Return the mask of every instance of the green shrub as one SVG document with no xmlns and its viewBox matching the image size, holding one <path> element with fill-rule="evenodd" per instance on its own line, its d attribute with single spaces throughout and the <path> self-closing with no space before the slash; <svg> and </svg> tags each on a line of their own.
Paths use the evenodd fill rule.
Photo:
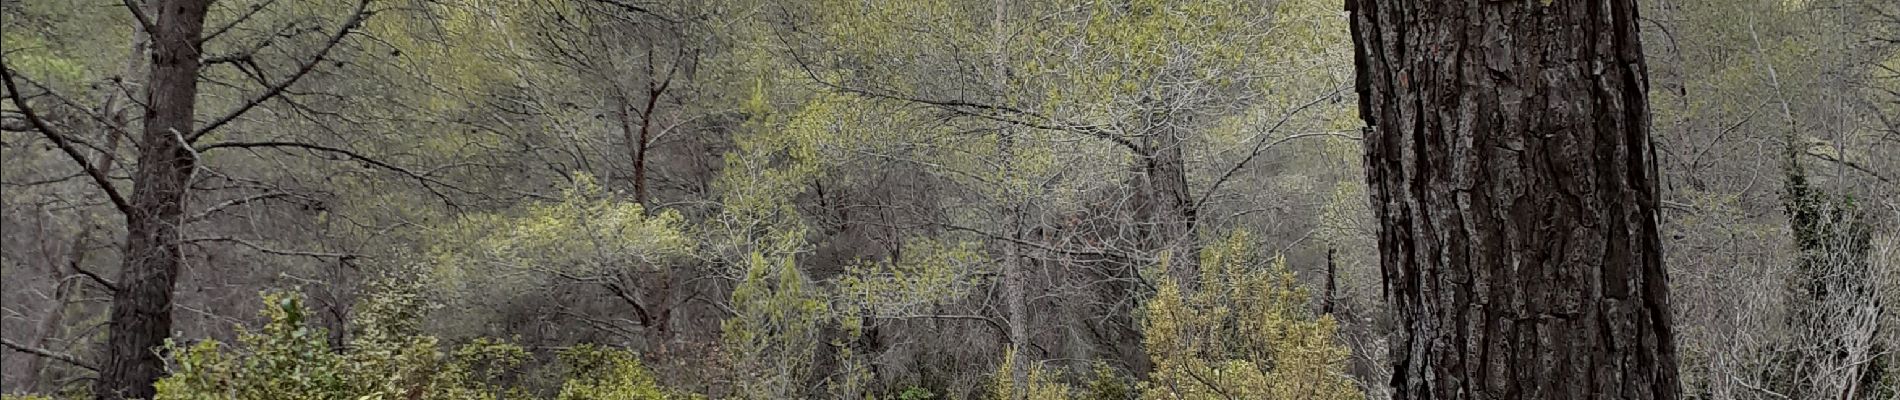
<svg viewBox="0 0 1900 400">
<path fill-rule="evenodd" d="M 345 350 L 332 349 L 323 330 L 307 325 L 302 300 L 294 294 L 265 294 L 267 323 L 260 330 L 243 332 L 234 346 L 212 340 L 171 348 L 170 375 L 157 382 L 158 400 L 300 399 L 375 400 L 381 399 L 472 400 L 528 398 L 528 391 L 499 384 L 502 376 L 532 358 L 523 348 L 500 340 L 479 339 L 445 352 L 436 337 L 413 334 L 413 324 L 401 323 L 403 306 L 414 296 L 378 294 L 363 304 L 357 334 Z M 569 374 L 557 398 L 563 400 L 670 400 L 695 398 L 662 389 L 631 352 L 585 346 L 562 353 Z"/>
<path fill-rule="evenodd" d="M 571 376 L 563 385 L 557 399 L 562 400 L 679 400 L 699 398 L 695 396 L 672 392 L 661 387 L 652 375 L 632 352 L 587 345 L 583 345 L 564 351 L 561 355 L 562 360 L 567 366 Z"/>
<path fill-rule="evenodd" d="M 1146 348 L 1155 366 L 1148 380 L 1141 385 L 1142 399 L 1361 399 L 1365 398 L 1344 371 L 1350 351 L 1336 340 L 1337 323 L 1328 316 L 1316 316 L 1307 309 L 1308 296 L 1280 257 L 1273 260 L 1268 268 L 1260 269 L 1247 235 L 1242 231 L 1206 248 L 1201 255 L 1202 277 L 1200 291 L 1185 294 L 1177 282 L 1165 282 L 1145 307 L 1143 326 Z"/>
</svg>

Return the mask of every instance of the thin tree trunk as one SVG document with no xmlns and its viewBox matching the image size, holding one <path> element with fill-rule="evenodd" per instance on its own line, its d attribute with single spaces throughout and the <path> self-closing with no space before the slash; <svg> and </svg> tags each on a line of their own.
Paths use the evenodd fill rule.
<svg viewBox="0 0 1900 400">
<path fill-rule="evenodd" d="M 1017 243 L 1002 243 L 1004 276 L 1004 300 L 1008 315 L 1008 334 L 1012 369 L 1010 377 L 1014 394 L 1020 398 L 1027 388 L 1030 364 L 1027 351 L 1029 346 L 1027 297 L 1028 283 L 1026 268 L 1020 255 Z M 1002 193 L 1006 216 L 1002 224 L 1013 239 L 1022 240 L 1021 206 L 1014 182 L 1014 144 L 1010 125 L 1005 123 L 998 126 L 998 150 L 1002 172 Z M 993 90 L 1000 95 L 1007 93 L 1007 61 L 1003 53 L 1007 39 L 1003 23 L 1007 12 L 1007 0 L 993 0 L 992 21 L 993 46 L 992 67 L 996 75 L 992 82 Z"/>
<path fill-rule="evenodd" d="M 1349 0 L 1362 117 L 1369 126 L 1365 141 L 1371 201 L 1381 225 L 1378 235 L 1386 295 L 1398 324 L 1391 341 L 1394 399 L 1676 399 L 1680 397 L 1667 286 L 1657 225 L 1657 187 L 1646 95 L 1647 85 L 1634 0 L 1563 0 L 1484 2 Z"/>
<path fill-rule="evenodd" d="M 113 296 L 105 361 L 94 393 L 99 399 L 150 398 L 155 394 L 153 384 L 162 372 L 162 360 L 157 350 L 169 336 L 172 326 L 172 296 L 182 258 L 180 233 L 187 186 L 196 165 L 196 156 L 183 138 L 192 133 L 200 60 L 199 41 L 209 0 L 161 0 L 157 4 L 152 36 L 154 44 L 140 148 L 131 204 L 127 214 L 127 235 L 118 291 Z"/>
<path fill-rule="evenodd" d="M 660 94 L 659 92 L 651 92 L 645 107 L 641 115 L 640 127 L 634 145 L 633 153 L 634 161 L 633 177 L 635 184 L 635 201 L 643 206 L 647 205 L 648 187 L 646 176 L 647 166 L 647 151 L 649 147 L 653 112 Z"/>
<path fill-rule="evenodd" d="M 35 331 L 37 336 L 31 344 L 34 348 L 51 350 L 53 342 L 57 340 L 64 325 L 67 307 L 72 303 L 79 288 L 78 271 L 69 270 L 84 262 L 84 240 L 91 230 L 85 229 L 77 233 L 69 243 L 65 259 L 54 258 L 52 249 L 41 243 L 40 255 L 47 268 L 46 272 L 55 282 L 51 306 Z M 53 382 L 52 370 L 48 368 L 47 357 L 35 356 L 29 358 L 20 392 L 26 393 L 41 393 L 49 391 L 42 384 Z M 43 239 L 51 237 L 44 224 L 51 219 L 51 215 L 40 209 L 42 217 L 39 221 L 37 234 Z"/>
<path fill-rule="evenodd" d="M 1337 300 L 1337 266 L 1336 259 L 1337 249 L 1329 246 L 1327 250 L 1326 263 L 1326 275 L 1324 283 L 1324 294 L 1321 300 L 1322 304 L 1321 310 L 1323 314 L 1332 315 L 1335 309 Z"/>
<path fill-rule="evenodd" d="M 100 155 L 97 161 L 96 169 L 109 174 L 115 162 L 122 137 L 126 136 L 131 128 L 131 110 L 135 108 L 129 98 L 137 95 L 145 82 L 140 76 L 148 68 L 147 64 L 150 59 L 149 50 L 151 37 L 142 24 L 134 24 L 133 35 L 128 57 L 119 75 L 115 77 L 116 83 L 103 94 L 102 111 L 110 125 L 104 133 L 107 139 L 105 147 L 99 151 Z M 138 0 L 137 4 L 142 13 L 151 16 L 152 10 L 149 3 Z"/>
<path fill-rule="evenodd" d="M 628 149 L 632 162 L 632 179 L 635 202 L 646 206 L 648 197 L 647 166 L 647 154 L 651 142 L 652 118 L 660 98 L 667 89 L 666 85 L 654 85 L 650 82 L 644 107 L 639 110 L 639 122 L 633 121 L 634 105 L 622 96 L 620 111 L 622 134 L 628 145 Z M 669 78 L 667 85 L 671 85 Z"/>
<path fill-rule="evenodd" d="M 644 123 L 637 127 L 633 120 L 634 114 L 632 100 L 623 95 L 617 95 L 618 111 L 623 139 L 628 143 L 627 147 L 632 163 L 632 182 L 635 194 L 635 201 L 644 205 L 645 182 L 644 177 L 645 162 L 644 157 L 645 138 Z"/>
</svg>

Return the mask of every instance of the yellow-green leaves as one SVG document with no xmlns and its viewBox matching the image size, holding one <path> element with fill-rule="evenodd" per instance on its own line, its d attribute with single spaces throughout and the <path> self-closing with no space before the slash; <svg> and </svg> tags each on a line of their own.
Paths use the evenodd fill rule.
<svg viewBox="0 0 1900 400">
<path fill-rule="evenodd" d="M 274 293 L 265 295 L 264 315 L 270 320 L 261 330 L 242 332 L 236 345 L 227 346 L 216 341 L 205 341 L 183 348 L 174 348 L 169 375 L 157 383 L 158 400 L 212 400 L 317 399 L 321 400 L 388 399 L 477 400 L 496 399 L 502 388 L 492 387 L 493 373 L 512 368 L 527 358 L 526 352 L 516 346 L 490 341 L 477 341 L 448 354 L 439 350 L 435 337 L 421 336 L 390 337 L 375 341 L 358 340 L 342 352 L 330 348 L 326 331 L 310 325 L 302 316 L 308 313 L 298 295 Z"/>
<path fill-rule="evenodd" d="M 275 400 L 279 399 L 358 400 L 376 399 L 477 400 L 535 398 L 523 389 L 499 386 L 500 377 L 532 358 L 522 347 L 492 339 L 476 339 L 445 353 L 435 337 L 418 335 L 380 336 L 370 340 L 357 340 L 341 352 L 328 347 L 325 331 L 309 325 L 299 317 L 307 312 L 298 296 L 278 293 L 265 295 L 267 323 L 260 331 L 242 333 L 236 346 L 209 340 L 174 350 L 170 375 L 158 382 L 158 400 Z M 561 360 L 567 367 L 557 400 L 687 400 L 701 397 L 663 388 L 633 353 L 623 350 L 584 345 L 561 352 Z M 381 323 L 375 319 L 352 321 L 361 324 Z"/>
<path fill-rule="evenodd" d="M 588 345 L 583 345 L 561 352 L 561 360 L 568 368 L 570 377 L 561 388 L 556 400 L 687 400 L 701 397 L 668 390 L 660 386 L 651 372 L 647 370 L 636 356 L 631 352 Z"/>
<path fill-rule="evenodd" d="M 1143 398 L 1152 399 L 1359 399 L 1364 397 L 1343 371 L 1350 352 L 1336 341 L 1337 324 L 1328 316 L 1313 316 L 1307 309 L 1308 296 L 1288 270 L 1283 258 L 1276 258 L 1262 270 L 1248 235 L 1239 231 L 1224 241 L 1207 247 L 1201 255 L 1202 281 L 1199 293 L 1184 293 L 1176 282 L 1165 282 L 1145 307 L 1144 345 L 1156 368 L 1142 386 Z"/>
<path fill-rule="evenodd" d="M 1060 381 L 1060 376 L 1037 365 L 1016 365 L 1015 348 L 1004 353 L 1004 362 L 994 374 L 989 399 L 1069 400 L 1072 387 Z M 1027 380 L 1019 388 L 1011 377 L 1018 368 L 1027 368 Z"/>
<path fill-rule="evenodd" d="M 836 286 L 841 301 L 877 316 L 889 317 L 916 313 L 925 308 L 962 298 L 986 282 L 980 275 L 989 261 L 978 244 L 969 242 L 953 243 L 942 243 L 936 240 L 919 238 L 907 242 L 901 259 L 878 263 L 868 263 L 848 266 L 846 271 L 838 280 Z"/>
<path fill-rule="evenodd" d="M 814 288 L 790 257 L 770 258 L 754 252 L 744 278 L 730 295 L 734 315 L 722 323 L 723 342 L 733 376 L 733 388 L 740 398 L 800 398 L 805 394 L 803 384 L 811 373 L 811 362 L 817 344 L 821 342 L 819 328 L 827 316 L 827 309 L 821 293 Z"/>
<path fill-rule="evenodd" d="M 450 226 L 438 229 L 444 242 L 437 246 L 438 272 L 465 278 L 473 274 L 501 274 L 536 273 L 596 276 L 636 270 L 649 271 L 691 251 L 691 241 L 683 232 L 683 220 L 677 213 L 669 211 L 650 216 L 642 205 L 598 187 L 590 176 L 579 174 L 558 200 L 529 203 L 513 211 L 470 215 Z"/>
</svg>

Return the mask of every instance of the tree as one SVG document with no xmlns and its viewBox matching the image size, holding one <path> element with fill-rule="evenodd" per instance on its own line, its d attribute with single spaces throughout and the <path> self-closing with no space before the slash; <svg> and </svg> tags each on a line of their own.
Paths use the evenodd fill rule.
<svg viewBox="0 0 1900 400">
<path fill-rule="evenodd" d="M 6 93 L 30 129 L 56 145 L 87 177 L 125 219 L 126 236 L 122 246 L 120 277 L 114 283 L 96 278 L 113 293 L 105 355 L 94 390 L 100 398 L 150 398 L 164 366 L 158 350 L 171 335 L 173 296 L 183 258 L 188 199 L 201 166 L 199 154 L 217 149 L 293 148 L 331 153 L 392 169 L 399 169 L 346 150 L 288 141 L 197 143 L 201 139 L 228 126 L 265 103 L 277 99 L 324 61 L 324 57 L 367 18 L 369 0 L 353 1 L 354 11 L 316 45 L 311 55 L 298 59 L 291 73 L 270 78 L 261 69 L 247 72 L 263 89 L 198 125 L 199 82 L 206 80 L 202 70 L 207 63 L 244 63 L 255 69 L 270 41 L 223 55 L 208 54 L 206 42 L 258 14 L 244 14 L 206 34 L 205 25 L 211 2 L 203 0 L 160 0 L 145 7 L 136 2 L 124 2 L 139 28 L 134 30 L 133 59 L 149 41 L 150 62 L 140 105 L 145 108 L 134 147 L 137 153 L 129 195 L 123 194 L 110 175 L 118 135 L 131 135 L 112 95 L 105 102 L 108 116 L 91 115 L 106 122 L 109 147 L 102 149 L 37 112 L 22 87 L 33 87 L 73 107 L 51 87 L 28 78 L 10 66 L 0 66 Z M 81 152 L 79 145 L 99 150 L 97 164 Z M 221 240 L 250 245 L 242 240 L 225 238 Z M 127 69 L 137 68 L 137 62 L 129 62 Z M 216 212 L 219 205 L 200 214 Z"/>
<path fill-rule="evenodd" d="M 1680 397 L 1666 275 L 1662 263 L 1655 161 L 1651 141 L 1646 76 L 1635 1 L 1451 2 L 1398 2 L 1349 0 L 1362 117 L 1368 126 L 1365 141 L 1367 172 L 1374 212 L 1381 225 L 1378 236 L 1386 294 L 1398 324 L 1391 343 L 1395 399 L 1538 398 L 1676 399 Z"/>
<path fill-rule="evenodd" d="M 123 267 L 118 289 L 114 292 L 106 361 L 94 393 L 103 398 L 148 398 L 156 395 L 151 386 L 163 372 L 159 354 L 155 352 L 171 334 L 171 296 L 181 260 L 181 237 L 178 227 L 183 223 L 185 195 L 198 160 L 185 135 L 194 134 L 198 74 L 201 66 L 200 39 L 209 2 L 204 0 L 159 1 L 156 22 L 139 16 L 139 24 L 149 24 L 154 43 L 146 102 L 148 106 L 139 143 L 141 151 L 134 179 L 133 198 L 127 202 L 102 181 L 101 185 L 125 213 L 127 230 Z"/>
</svg>

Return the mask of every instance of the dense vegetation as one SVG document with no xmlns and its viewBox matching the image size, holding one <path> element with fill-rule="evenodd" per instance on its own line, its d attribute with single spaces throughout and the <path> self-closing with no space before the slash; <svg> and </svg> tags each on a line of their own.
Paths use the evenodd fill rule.
<svg viewBox="0 0 1900 400">
<path fill-rule="evenodd" d="M 1067 399 L 1407 399 L 1393 368 L 1430 345 L 1390 334 L 1423 331 L 1393 308 L 1466 303 L 1455 287 L 1439 298 L 1391 298 L 1440 289 L 1393 286 L 1392 232 L 1409 221 L 1486 246 L 1479 224 L 1396 215 L 1407 195 L 1453 200 L 1470 188 L 1393 191 L 1366 168 L 1407 149 L 1523 150 L 1520 143 L 1417 140 L 1395 150 L 1363 115 L 1366 90 L 1521 79 L 1553 65 L 1495 65 L 1487 77 L 1368 75 L 1404 65 L 1355 65 L 1367 35 L 1336 0 L 711 0 L 672 2 L 617 0 L 0 0 L 5 101 L 0 103 L 1 393 L 17 398 L 114 398 L 107 390 L 166 399 L 692 399 L 696 398 Z M 1631 94 L 1648 109 L 1619 115 L 1643 122 L 1651 184 L 1660 254 L 1646 253 L 1667 269 L 1666 338 L 1684 399 L 1900 399 L 1900 317 L 1900 88 L 1900 6 L 1885 0 L 1643 0 L 1636 11 L 1647 75 Z M 1486 2 L 1517 11 L 1598 3 L 1594 1 Z M 1565 129 L 1560 116 L 1530 115 L 1524 131 Z M 1461 121 L 1450 109 L 1409 110 L 1425 121 Z M 1561 303 L 1560 292 L 1538 290 L 1509 301 Z M 1523 318 L 1578 321 L 1564 309 L 1541 309 Z M 1634 153 L 1604 148 L 1581 158 L 1608 160 Z M 1422 55 L 1473 61 L 1462 48 Z"/>
</svg>

